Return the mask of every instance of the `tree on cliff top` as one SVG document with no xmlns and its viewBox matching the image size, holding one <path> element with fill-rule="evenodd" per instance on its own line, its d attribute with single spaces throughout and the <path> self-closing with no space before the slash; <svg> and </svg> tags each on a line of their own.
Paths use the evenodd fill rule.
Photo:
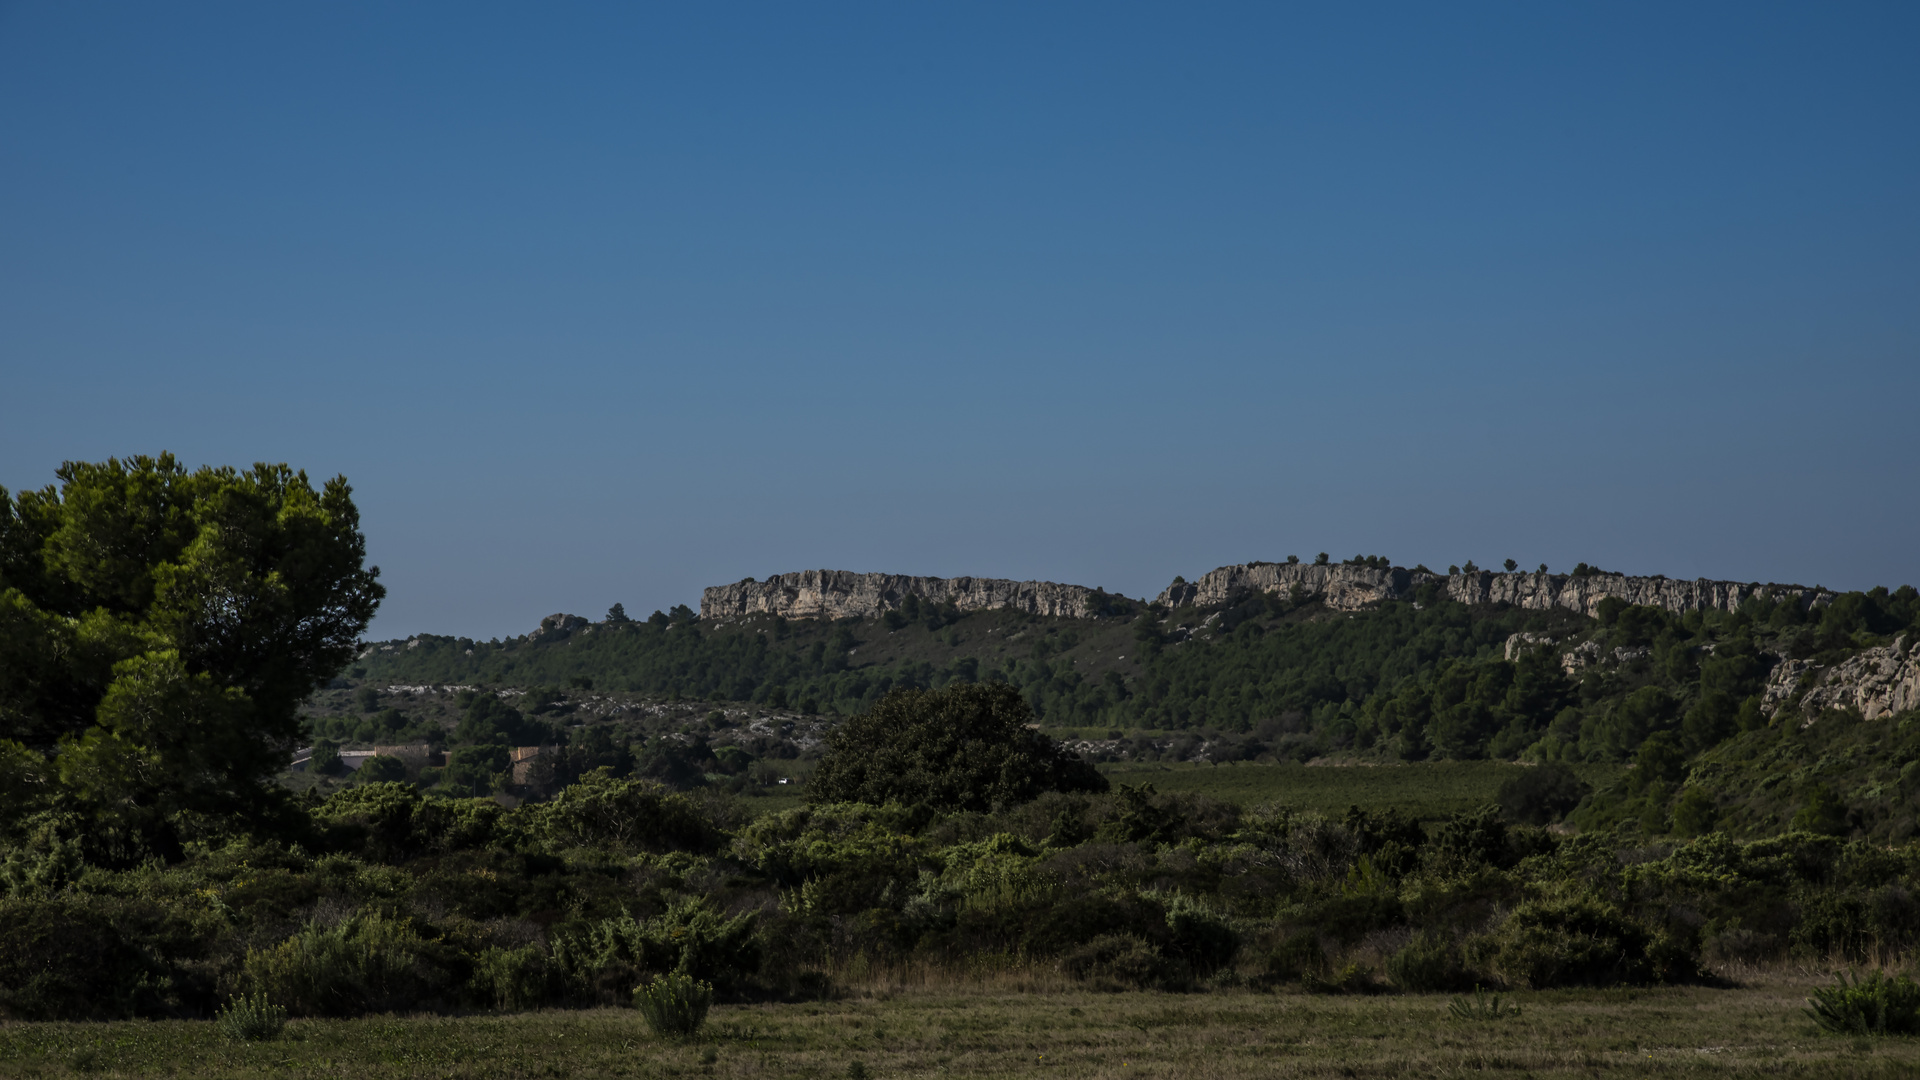
<svg viewBox="0 0 1920 1080">
<path fill-rule="evenodd" d="M 1016 688 L 1003 684 L 957 684 L 938 691 L 910 689 L 891 692 L 867 712 L 845 721 L 829 737 L 829 751 L 809 781 L 809 799 L 814 802 L 922 803 L 941 809 L 984 811 L 1027 802 L 1046 791 L 1106 791 L 1109 784 L 1099 772 L 1032 727 L 1033 712 Z"/>
<path fill-rule="evenodd" d="M 375 568 L 363 568 L 365 544 L 347 482 L 338 476 L 316 491 L 306 476 L 283 465 L 187 470 L 170 455 L 61 465 L 58 486 L 10 496 L 0 488 L 0 750 L 35 775 L 36 804 L 60 799 L 90 810 L 120 837 L 158 841 L 177 812 L 223 815 L 254 806 L 300 731 L 296 707 L 307 695 L 346 664 L 383 594 Z"/>
</svg>

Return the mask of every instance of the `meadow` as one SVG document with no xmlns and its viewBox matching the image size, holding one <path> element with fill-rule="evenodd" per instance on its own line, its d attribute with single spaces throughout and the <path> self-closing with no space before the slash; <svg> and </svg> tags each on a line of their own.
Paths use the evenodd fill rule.
<svg viewBox="0 0 1920 1080">
<path fill-rule="evenodd" d="M 965 983 L 879 980 L 834 999 L 803 1004 L 718 1005 L 702 1033 L 684 1042 L 656 1039 L 633 1011 L 623 1009 L 293 1021 L 279 1040 L 249 1044 L 226 1041 L 208 1021 L 0 1024 L 0 1077 L 187 1076 L 224 1080 L 276 1077 L 464 1078 L 715 1077 L 879 1078 L 944 1076 L 1188 1078 L 1284 1077 L 1911 1076 L 1920 1070 L 1920 1039 L 1850 1039 L 1820 1034 L 1800 1010 L 1822 973 L 1780 970 L 1752 974 L 1737 988 L 1678 987 L 1515 993 L 1506 998 L 1520 1011 L 1497 1019 L 1459 1019 L 1445 995 L 1329 996 L 1227 990 L 1201 994 L 1099 993 L 1045 972 L 1005 973 Z"/>
<path fill-rule="evenodd" d="M 1528 766 L 1494 761 L 1458 761 L 1375 766 L 1315 766 L 1244 763 L 1217 765 L 1182 763 L 1108 764 L 1100 769 L 1114 785 L 1152 784 L 1158 792 L 1199 794 L 1244 806 L 1275 804 L 1338 818 L 1355 804 L 1374 811 L 1397 810 L 1423 821 L 1436 821 L 1478 809 L 1494 801 L 1502 783 L 1525 772 Z M 1583 780 L 1597 789 L 1609 785 L 1626 770 L 1619 765 L 1597 764 L 1574 767 Z"/>
</svg>

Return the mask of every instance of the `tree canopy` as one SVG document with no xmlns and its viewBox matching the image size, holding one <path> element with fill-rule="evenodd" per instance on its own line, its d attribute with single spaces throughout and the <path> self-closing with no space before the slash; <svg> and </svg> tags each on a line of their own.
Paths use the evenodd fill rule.
<svg viewBox="0 0 1920 1080">
<path fill-rule="evenodd" d="M 60 484 L 12 496 L 0 488 L 0 754 L 36 793 L 13 807 L 16 813 L 65 801 L 148 837 L 175 813 L 230 814 L 255 804 L 300 732 L 297 707 L 304 698 L 346 664 L 385 591 L 365 565 L 365 543 L 346 479 L 337 476 L 316 490 L 306 475 L 283 464 L 188 470 L 169 454 L 63 465 L 56 472 Z"/>
<path fill-rule="evenodd" d="M 936 808 L 984 811 L 1026 802 L 1046 791 L 1106 791 L 1109 784 L 1099 772 L 1032 727 L 1034 713 L 1018 690 L 1005 684 L 957 684 L 938 691 L 894 690 L 867 712 L 844 722 L 828 738 L 830 749 L 809 781 L 809 797 L 813 802 L 923 803 Z"/>
</svg>

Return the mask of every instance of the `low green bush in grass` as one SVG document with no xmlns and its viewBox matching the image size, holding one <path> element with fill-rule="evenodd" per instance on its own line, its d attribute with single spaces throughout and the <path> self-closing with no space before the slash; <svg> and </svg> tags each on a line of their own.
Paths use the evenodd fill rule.
<svg viewBox="0 0 1920 1080">
<path fill-rule="evenodd" d="M 712 1003 L 713 985 L 676 973 L 657 977 L 636 989 L 634 1002 L 654 1034 L 663 1037 L 687 1037 L 697 1032 L 704 1023 Z"/>
<path fill-rule="evenodd" d="M 1891 977 L 1877 970 L 1864 978 L 1852 977 L 1845 973 L 1838 975 L 1834 986 L 1815 989 L 1809 1000 L 1808 1015 L 1823 1029 L 1831 1033 L 1853 1035 L 1920 1035 L 1920 987 L 1908 976 Z"/>
<path fill-rule="evenodd" d="M 232 998 L 216 1013 L 215 1022 L 221 1033 L 233 1041 L 244 1042 L 269 1041 L 278 1037 L 284 1029 L 287 1019 L 287 1009 L 270 1002 L 265 995 L 239 995 Z"/>
</svg>

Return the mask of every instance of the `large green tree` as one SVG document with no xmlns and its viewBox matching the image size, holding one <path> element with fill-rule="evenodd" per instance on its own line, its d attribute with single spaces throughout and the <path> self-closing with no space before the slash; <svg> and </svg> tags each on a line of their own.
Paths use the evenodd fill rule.
<svg viewBox="0 0 1920 1080">
<path fill-rule="evenodd" d="M 958 684 L 936 691 L 910 689 L 891 692 L 867 712 L 844 722 L 829 735 L 829 751 L 808 781 L 809 800 L 816 802 L 921 803 L 937 808 L 984 811 L 1029 801 L 1045 791 L 1106 791 L 1106 777 L 1033 727 L 1034 713 L 1017 690 L 1005 684 Z"/>
<path fill-rule="evenodd" d="M 55 804 L 78 807 L 151 838 L 178 814 L 231 815 L 256 805 L 299 734 L 297 706 L 346 664 L 385 591 L 365 563 L 365 543 L 346 479 L 337 476 L 316 490 L 305 474 L 283 465 L 187 470 L 170 455 L 61 465 L 57 485 L 12 496 L 0 488 L 0 771 L 30 794 L 0 801 L 0 811 L 14 817 Z"/>
</svg>

